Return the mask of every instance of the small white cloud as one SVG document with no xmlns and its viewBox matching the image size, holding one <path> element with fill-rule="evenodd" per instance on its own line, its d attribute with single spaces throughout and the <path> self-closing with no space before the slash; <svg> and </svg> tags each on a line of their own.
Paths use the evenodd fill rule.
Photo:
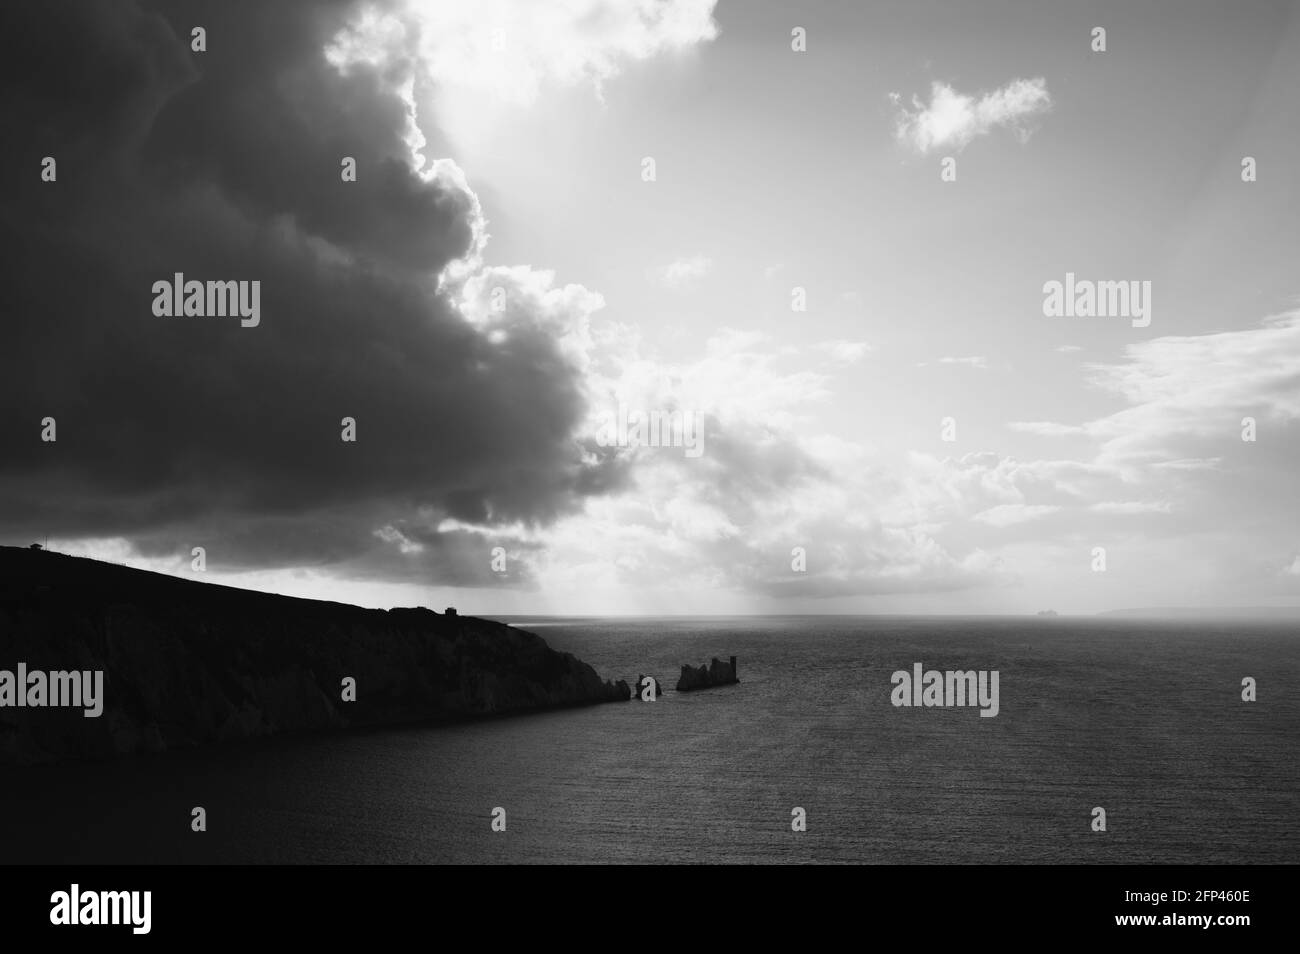
<svg viewBox="0 0 1300 954">
<path fill-rule="evenodd" d="M 998 505 L 976 514 L 971 518 L 976 521 L 997 527 L 1003 527 L 1027 522 L 1058 511 L 1060 507 L 1052 505 L 1030 505 L 1017 503 Z"/>
<path fill-rule="evenodd" d="M 1059 353 L 1071 353 L 1078 352 L 1083 350 L 1082 346 L 1070 345 L 1062 345 L 1053 350 Z"/>
<path fill-rule="evenodd" d="M 815 350 L 821 352 L 837 362 L 847 364 L 853 363 L 859 360 L 874 349 L 869 343 L 860 341 L 838 340 L 833 340 L 820 343 L 814 346 Z"/>
<path fill-rule="evenodd" d="M 424 548 L 423 544 L 411 540 L 398 529 L 390 525 L 387 525 L 374 531 L 375 536 L 387 543 L 396 544 L 402 554 L 414 554 L 423 552 Z"/>
<path fill-rule="evenodd" d="M 1023 143 L 1029 138 L 1025 120 L 1051 109 L 1051 97 L 1043 77 L 1032 79 L 1016 79 L 1001 88 L 985 94 L 979 98 L 957 92 L 950 86 L 937 80 L 933 84 L 929 105 L 914 95 L 911 108 L 906 107 L 897 93 L 890 94 L 891 101 L 898 107 L 895 134 L 899 142 L 909 145 L 922 154 L 941 148 L 963 149 L 969 142 L 999 126 L 1011 128 Z"/>
<path fill-rule="evenodd" d="M 960 357 L 946 356 L 938 359 L 938 363 L 948 365 L 960 365 L 967 366 L 979 369 L 988 369 L 987 359 L 982 356 L 966 356 Z"/>
<path fill-rule="evenodd" d="M 1300 576 L 1300 555 L 1297 555 L 1293 562 L 1288 567 L 1284 568 L 1283 572 L 1290 575 Z"/>
<path fill-rule="evenodd" d="M 712 268 L 712 260 L 702 255 L 697 255 L 691 258 L 679 259 L 667 265 L 655 270 L 655 276 L 659 282 L 669 288 L 678 289 L 701 278 L 710 272 Z"/>
</svg>

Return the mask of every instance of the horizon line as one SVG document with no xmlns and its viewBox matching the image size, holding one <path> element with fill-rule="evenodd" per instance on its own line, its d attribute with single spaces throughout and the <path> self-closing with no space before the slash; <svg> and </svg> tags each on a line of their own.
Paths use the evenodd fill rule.
<svg viewBox="0 0 1300 954">
<path fill-rule="evenodd" d="M 1124 607 L 1093 612 L 1032 611 L 974 612 L 812 612 L 650 614 L 644 613 L 488 613 L 480 616 L 472 612 L 459 614 L 484 619 L 502 618 L 519 619 L 697 619 L 815 617 L 838 618 L 992 618 L 1089 619 L 1102 616 L 1144 615 L 1148 620 L 1177 619 L 1193 613 L 1220 620 L 1242 619 L 1242 614 L 1252 614 L 1244 621 L 1259 621 L 1260 613 L 1293 614 L 1300 622 L 1300 603 L 1275 606 L 1200 606 Z M 183 576 L 163 570 L 149 569 L 111 560 L 79 554 L 66 553 L 43 546 L 37 552 L 103 564 L 178 580 L 291 599 L 351 606 L 361 609 L 402 609 L 423 608 L 435 613 L 440 611 L 425 604 L 410 606 L 369 607 L 354 603 L 299 596 L 275 591 L 254 589 L 192 576 Z M 32 553 L 32 545 L 0 544 L 0 548 Z"/>
</svg>

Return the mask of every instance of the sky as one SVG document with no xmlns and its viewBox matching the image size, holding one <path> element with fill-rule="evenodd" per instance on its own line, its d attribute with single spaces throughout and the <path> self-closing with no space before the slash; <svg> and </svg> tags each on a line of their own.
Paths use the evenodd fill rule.
<svg viewBox="0 0 1300 954">
<path fill-rule="evenodd" d="M 24 43 L 0 68 L 9 136 L 0 201 L 8 299 L 0 367 L 0 538 L 216 582 L 366 605 L 455 605 L 468 614 L 1089 613 L 1136 606 L 1300 606 L 1300 520 L 1294 475 L 1300 454 L 1300 113 L 1300 16 L 1294 3 L 796 3 L 669 0 L 72 3 L 5 3 L 0 29 Z M 180 272 L 189 279 L 260 281 L 260 322 L 155 314 L 153 284 Z M 1135 295 L 1122 315 L 1048 314 L 1049 288 L 1075 282 L 1123 282 Z M 675 441 L 618 429 L 652 413 L 680 426 Z"/>
</svg>

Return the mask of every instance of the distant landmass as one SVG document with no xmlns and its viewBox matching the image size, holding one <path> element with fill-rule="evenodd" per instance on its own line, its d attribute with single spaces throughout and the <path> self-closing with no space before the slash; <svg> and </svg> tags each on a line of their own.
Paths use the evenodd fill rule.
<svg viewBox="0 0 1300 954">
<path fill-rule="evenodd" d="M 1149 607 L 1114 610 L 1097 614 L 1103 617 L 1193 619 L 1231 619 L 1293 621 L 1300 622 L 1300 606 L 1288 607 Z"/>
<path fill-rule="evenodd" d="M 346 604 L 294 598 L 205 583 L 39 550 L 0 546 L 0 762 L 23 763 L 121 755 L 288 732 L 411 722 L 440 722 L 631 699 L 628 683 L 607 681 L 574 655 L 552 650 L 540 636 L 501 623 L 420 608 L 376 610 Z M 82 707 L 49 708 L 57 675 L 67 696 L 78 672 L 103 671 L 102 714 L 89 719 Z M 23 698 L 47 701 L 20 707 L 14 694 L 27 692 L 18 675 L 49 672 L 49 686 Z"/>
</svg>

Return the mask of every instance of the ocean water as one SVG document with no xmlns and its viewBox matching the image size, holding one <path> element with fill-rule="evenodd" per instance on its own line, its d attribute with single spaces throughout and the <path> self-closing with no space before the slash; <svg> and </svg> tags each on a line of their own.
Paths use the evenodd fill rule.
<svg viewBox="0 0 1300 954">
<path fill-rule="evenodd" d="M 5 770 L 0 798 L 0 856 L 9 863 L 479 863 L 719 862 L 738 863 L 1284 863 L 1300 861 L 1300 761 L 1300 628 L 1292 624 L 1155 622 L 1094 619 L 771 617 L 767 618 L 515 620 L 614 679 L 652 673 L 673 687 L 682 664 L 738 656 L 740 686 L 443 728 L 401 728 L 267 740 L 99 763 Z M 928 669 L 999 670 L 1000 713 L 981 719 L 978 708 L 896 708 L 890 704 L 890 673 L 920 662 Z M 1258 702 L 1241 702 L 1242 677 L 1258 680 Z M 190 831 L 191 807 L 206 808 L 208 831 Z M 1091 831 L 1092 809 L 1107 812 L 1107 832 Z M 794 807 L 806 810 L 807 831 L 790 830 Z M 506 809 L 506 832 L 489 828 L 495 807 Z"/>
</svg>

